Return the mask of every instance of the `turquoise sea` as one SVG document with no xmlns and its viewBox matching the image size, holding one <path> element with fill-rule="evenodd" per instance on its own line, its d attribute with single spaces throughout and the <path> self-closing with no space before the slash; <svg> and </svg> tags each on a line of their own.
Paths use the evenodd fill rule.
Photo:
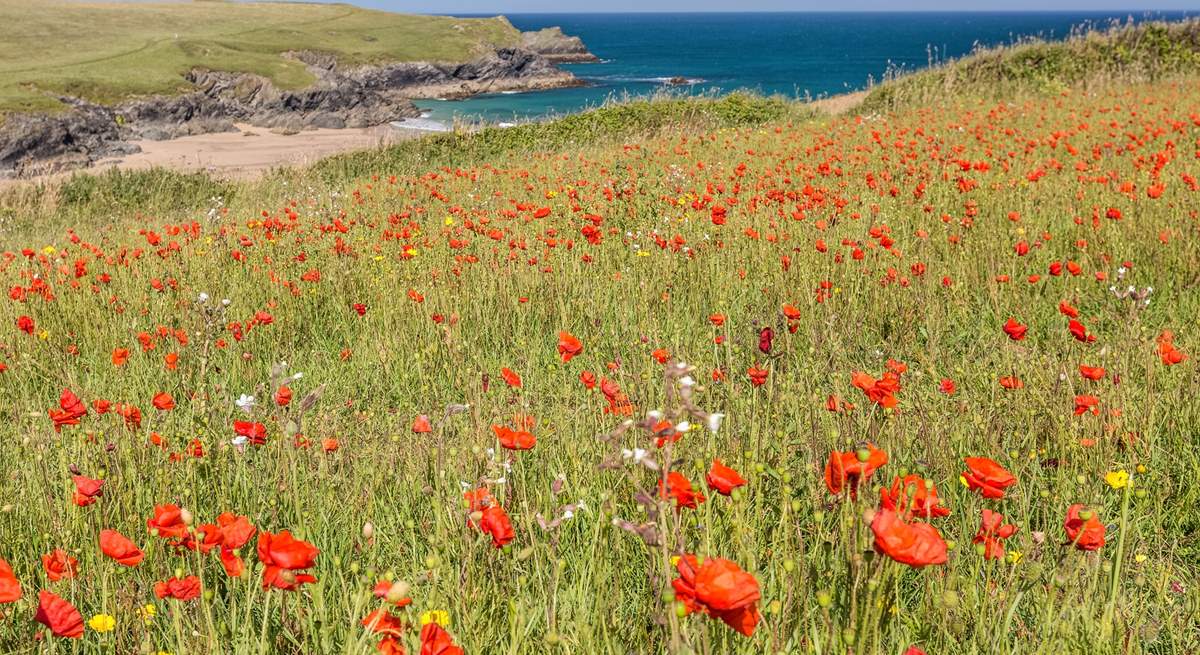
<svg viewBox="0 0 1200 655">
<path fill-rule="evenodd" d="M 459 101 L 423 101 L 418 103 L 431 119 L 446 122 L 459 118 L 469 121 L 509 122 L 577 111 L 603 103 L 607 99 L 648 94 L 665 89 L 666 78 L 685 77 L 691 84 L 673 91 L 691 93 L 724 93 L 739 89 L 796 97 L 829 95 L 864 88 L 871 79 L 879 80 L 889 68 L 918 69 L 939 58 L 962 56 L 980 45 L 1000 45 L 1028 36 L 1059 38 L 1084 25 L 1103 26 L 1115 21 L 1183 18 L 1185 12 L 1121 13 L 1044 12 L 1030 13 L 981 12 L 959 13 L 695 13 L 577 14 L 510 14 L 508 19 L 522 31 L 558 25 L 567 33 L 581 37 L 601 63 L 565 65 L 589 86 L 532 93 L 486 95 Z"/>
</svg>

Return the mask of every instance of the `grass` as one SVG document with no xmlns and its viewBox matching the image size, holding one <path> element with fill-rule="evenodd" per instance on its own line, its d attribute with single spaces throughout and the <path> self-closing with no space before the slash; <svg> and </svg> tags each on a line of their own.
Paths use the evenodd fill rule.
<svg viewBox="0 0 1200 655">
<path fill-rule="evenodd" d="M 445 136 L 236 184 L 170 172 L 76 176 L 53 195 L 35 188 L 8 203 L 0 231 L 5 286 L 0 413 L 8 425 L 0 474 L 0 553 L 24 585 L 24 598 L 0 607 L 0 651 L 372 653 L 381 640 L 360 622 L 385 603 L 370 593 L 378 583 L 412 599 L 396 638 L 417 653 L 421 622 L 437 618 L 469 653 L 903 653 L 914 644 L 928 653 L 1197 653 L 1200 566 L 1197 327 L 1200 306 L 1196 76 L 1144 84 L 1118 79 L 1047 93 L 1029 87 L 1003 98 L 959 93 L 862 116 L 818 117 L 793 106 L 749 97 L 611 108 L 543 126 Z M 166 502 L 186 508 L 194 528 L 230 510 L 273 534 L 286 528 L 318 548 L 313 581 L 294 591 L 262 590 L 263 563 L 252 542 L 238 551 L 248 571 L 230 578 L 212 553 L 173 548 L 145 522 Z M 952 514 L 929 521 L 949 545 L 947 563 L 912 569 L 873 549 L 879 489 L 908 473 L 930 481 Z M 681 604 L 670 559 L 681 552 L 728 559 L 757 580 L 762 620 L 749 638 Z M 80 642 L 41 635 L 33 619 L 39 589 L 50 589 L 78 607 L 82 619 L 113 616 L 112 632 L 87 627 Z M 823 472 L 832 451 L 855 453 L 871 442 L 889 457 L 854 497 L 828 489 Z M 511 518 L 513 541 L 497 549 L 463 501 L 463 489 L 486 487 Z M 971 456 L 991 457 L 1017 477 L 1002 499 L 983 498 L 959 481 Z M 1092 552 L 1074 548 L 1063 523 L 1071 504 L 1081 504 L 1105 526 L 1106 544 Z M 877 376 L 904 361 L 895 410 L 875 404 L 851 382 L 854 370 Z M 986 508 L 1018 528 L 995 560 L 972 542 Z M 96 548 L 102 528 L 119 529 L 147 553 L 136 568 L 121 567 Z M 654 489 L 668 467 L 709 497 L 694 509 L 678 509 Z M 695 425 L 660 449 L 640 423 L 650 410 Z M 47 416 L 66 388 L 80 395 L 90 412 L 58 434 Z M 197 575 L 204 593 L 191 601 L 155 598 L 155 581 Z M 51 583 L 39 558 L 60 547 L 79 560 L 79 577 Z M 726 498 L 704 484 L 715 457 L 749 482 Z M 492 425 L 528 426 L 537 444 L 524 452 L 502 449 Z M 106 482 L 95 505 L 75 507 L 71 470 Z M 584 370 L 618 384 L 631 410 L 582 385 Z M 262 422 L 265 445 L 234 445 L 234 420 Z M 94 407 L 99 399 L 141 407 L 140 426 Z M 1073 338 L 1060 305 L 1074 305 L 1093 342 Z M 580 339 L 583 353 L 564 363 L 557 344 L 564 329 Z M 1165 332 L 1187 360 L 1163 363 Z M 1002 329 L 1010 317 L 1028 327 L 1018 341 Z M 295 397 L 283 408 L 272 399 L 285 381 Z M 174 397 L 174 409 L 152 408 L 161 391 Z M 1098 381 L 1081 376 L 1080 365 L 1105 368 Z M 418 415 L 430 417 L 431 432 L 412 431 Z M 236 405 L 243 393 L 259 401 L 248 413 Z M 504 382 L 504 367 L 521 375 L 519 388 Z M 632 463 L 639 448 L 659 470 Z"/>
<path fill-rule="evenodd" d="M 0 2 L 0 113 L 23 111 L 52 111 L 63 108 L 54 95 L 66 94 L 109 105 L 141 96 L 178 94 L 190 88 L 183 75 L 195 68 L 260 74 L 284 89 L 302 88 L 314 80 L 302 63 L 283 55 L 300 49 L 333 54 L 346 65 L 411 61 L 464 61 L 492 46 L 517 44 L 520 33 L 502 18 L 472 19 L 397 14 L 342 5 L 294 3 L 187 2 L 179 3 L 84 3 L 53 1 L 34 5 L 14 0 Z"/>
<path fill-rule="evenodd" d="M 1089 84 L 1110 84 L 1116 81 L 1130 84 L 1151 82 L 1180 75 L 1194 75 L 1200 68 L 1200 19 L 1176 22 L 1149 22 L 1113 26 L 1106 30 L 1090 30 L 1077 33 L 1062 41 L 1031 40 L 1015 45 L 988 49 L 892 80 L 873 89 L 859 108 L 860 112 L 882 111 L 901 106 L 916 106 L 958 96 L 1001 98 L 1033 91 L 1049 95 Z"/>
</svg>

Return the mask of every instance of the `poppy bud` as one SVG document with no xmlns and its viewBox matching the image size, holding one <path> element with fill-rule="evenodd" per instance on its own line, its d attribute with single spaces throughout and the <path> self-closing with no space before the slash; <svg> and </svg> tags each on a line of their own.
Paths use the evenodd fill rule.
<svg viewBox="0 0 1200 655">
<path fill-rule="evenodd" d="M 683 618 L 687 616 L 688 610 L 686 605 L 681 602 L 677 602 L 674 607 L 675 613 L 678 618 Z"/>
<path fill-rule="evenodd" d="M 185 525 L 190 526 L 193 524 L 194 518 L 193 514 L 189 510 L 185 508 L 180 508 L 180 521 Z M 178 575 L 175 577 L 182 577 L 182 575 Z"/>
<path fill-rule="evenodd" d="M 474 511 L 469 514 L 470 520 L 474 523 L 478 523 L 482 520 L 483 516 L 483 511 Z"/>
<path fill-rule="evenodd" d="M 406 582 L 402 581 L 395 581 L 389 588 L 385 596 L 387 601 L 394 604 L 400 602 L 409 596 L 412 587 Z"/>
<path fill-rule="evenodd" d="M 856 450 L 856 457 L 859 462 L 866 462 L 870 459 L 871 451 L 867 448 L 863 447 Z"/>
<path fill-rule="evenodd" d="M 820 590 L 816 593 L 816 597 L 818 604 L 822 607 L 829 607 L 832 602 L 832 597 L 829 591 L 825 590 Z"/>
<path fill-rule="evenodd" d="M 433 569 L 437 567 L 440 563 L 440 558 L 435 554 L 431 554 L 426 556 L 425 560 L 425 564 L 426 568 Z"/>
<path fill-rule="evenodd" d="M 367 540 L 371 540 L 373 538 L 375 531 L 374 525 L 370 522 L 365 522 L 362 527 L 362 537 Z"/>
<path fill-rule="evenodd" d="M 1078 516 L 1082 521 L 1086 521 L 1090 520 L 1093 516 L 1093 512 L 1089 510 L 1086 509 L 1079 511 Z"/>
</svg>

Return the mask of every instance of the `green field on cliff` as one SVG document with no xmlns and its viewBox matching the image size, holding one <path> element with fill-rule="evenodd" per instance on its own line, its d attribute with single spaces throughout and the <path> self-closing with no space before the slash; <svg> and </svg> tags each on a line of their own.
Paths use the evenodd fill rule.
<svg viewBox="0 0 1200 655">
<path fill-rule="evenodd" d="M 0 0 L 0 114 L 21 111 L 53 111 L 64 107 L 58 96 L 67 95 L 102 103 L 112 103 L 141 96 L 180 93 L 190 88 L 183 75 L 194 68 L 255 73 L 268 77 L 281 88 L 300 88 L 314 81 L 304 65 L 285 54 L 299 49 L 331 53 L 347 64 L 393 61 L 463 61 L 492 46 L 517 44 L 521 34 L 503 18 L 462 18 L 408 15 L 362 9 L 346 5 L 202 2 L 166 4 L 39 2 Z"/>
</svg>

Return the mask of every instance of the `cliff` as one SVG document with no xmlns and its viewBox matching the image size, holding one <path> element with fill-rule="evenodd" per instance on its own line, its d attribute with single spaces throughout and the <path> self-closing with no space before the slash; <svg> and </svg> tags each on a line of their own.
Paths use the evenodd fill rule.
<svg viewBox="0 0 1200 655">
<path fill-rule="evenodd" d="M 557 63 L 589 63 L 598 61 L 597 57 L 589 51 L 581 39 L 576 36 L 569 36 L 563 33 L 560 27 L 549 27 L 538 31 L 522 32 L 522 47 L 541 55 L 550 61 Z"/>
</svg>

